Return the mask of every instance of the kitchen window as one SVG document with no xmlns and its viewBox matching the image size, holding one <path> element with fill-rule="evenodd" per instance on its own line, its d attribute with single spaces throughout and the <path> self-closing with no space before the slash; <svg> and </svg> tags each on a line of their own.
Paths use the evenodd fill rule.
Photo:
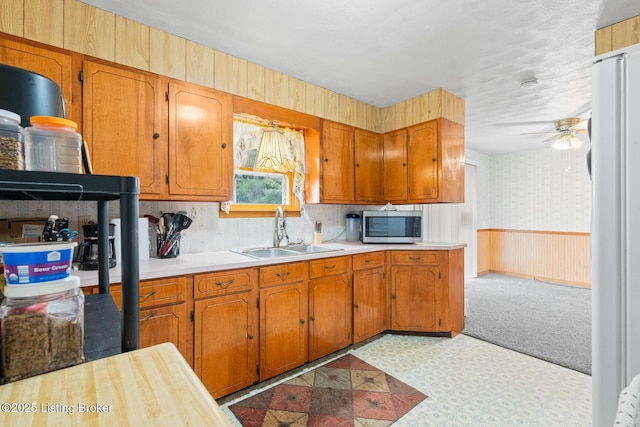
<svg viewBox="0 0 640 427">
<path fill-rule="evenodd" d="M 277 206 L 282 206 L 288 214 L 299 214 L 301 206 L 304 201 L 304 132 L 289 126 L 261 119 L 255 116 L 234 114 L 234 134 L 233 138 L 234 162 L 233 199 L 222 203 L 220 217 L 239 217 L 272 216 Z M 261 147 L 265 140 L 264 136 L 266 132 L 277 132 L 278 146 L 286 160 L 286 167 L 281 170 L 266 168 L 261 160 L 264 151 Z"/>
</svg>

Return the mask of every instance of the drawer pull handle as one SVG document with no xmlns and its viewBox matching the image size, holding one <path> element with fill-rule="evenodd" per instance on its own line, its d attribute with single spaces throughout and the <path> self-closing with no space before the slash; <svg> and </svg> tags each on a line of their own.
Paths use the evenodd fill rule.
<svg viewBox="0 0 640 427">
<path fill-rule="evenodd" d="M 248 339 L 251 340 L 255 337 L 252 335 L 248 335 Z"/>
<path fill-rule="evenodd" d="M 155 316 L 156 312 L 154 311 L 153 311 L 146 316 L 140 319 L 140 322 L 143 322 L 150 319 L 151 318 Z"/>
<path fill-rule="evenodd" d="M 394 299 L 396 299 L 396 294 L 392 294 L 392 299 L 396 300 Z"/>
<path fill-rule="evenodd" d="M 336 265 L 335 264 L 330 266 L 326 265 L 323 267 L 328 270 L 332 270 L 336 268 Z"/>
<path fill-rule="evenodd" d="M 216 282 L 216 285 L 221 287 L 224 289 L 228 288 L 228 286 L 229 286 L 235 282 L 235 279 L 231 279 L 225 282 L 221 282 L 221 281 Z"/>
<path fill-rule="evenodd" d="M 305 324 L 305 320 L 303 319 L 301 319 L 300 322 L 303 326 Z"/>
<path fill-rule="evenodd" d="M 287 275 L 288 277 L 290 273 L 289 271 L 287 272 L 283 273 L 285 274 L 280 273 L 276 273 L 276 276 L 280 278 L 281 280 L 285 280 L 287 277 Z"/>
<path fill-rule="evenodd" d="M 356 303 L 354 306 L 355 309 L 358 309 L 359 307 L 358 303 L 357 305 Z"/>
<path fill-rule="evenodd" d="M 142 297 L 141 300 L 145 300 L 150 297 L 156 294 L 156 291 L 154 290 L 152 291 L 151 291 Z"/>
<path fill-rule="evenodd" d="M 366 259 L 365 258 L 364 263 L 369 263 L 374 261 L 374 259 Z"/>
<path fill-rule="evenodd" d="M 421 259 L 421 257 L 419 257 L 409 256 L 409 259 L 413 261 L 420 261 Z"/>
<path fill-rule="evenodd" d="M 315 317 L 313 316 L 311 316 L 310 319 L 311 321 L 315 321 Z"/>
</svg>

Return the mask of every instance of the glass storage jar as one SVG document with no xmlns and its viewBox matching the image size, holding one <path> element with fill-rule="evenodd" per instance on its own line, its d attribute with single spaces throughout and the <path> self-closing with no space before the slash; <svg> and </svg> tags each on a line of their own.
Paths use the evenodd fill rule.
<svg viewBox="0 0 640 427">
<path fill-rule="evenodd" d="M 6 110 L 0 109 L 0 169 L 5 169 L 20 170 L 24 169 L 23 143 L 22 127 L 20 125 L 21 117 L 17 114 Z"/>
<path fill-rule="evenodd" d="M 25 169 L 30 170 L 77 173 L 82 173 L 82 164 L 81 155 L 82 137 L 76 130 L 78 125 L 73 121 L 62 118 L 50 116 L 32 116 L 30 120 L 31 126 L 24 129 Z"/>
<path fill-rule="evenodd" d="M 72 276 L 66 279 L 50 282 L 45 285 L 28 285 L 6 286 L 4 292 L 5 298 L 0 305 L 0 323 L 2 383 L 15 381 L 32 376 L 78 364 L 84 361 L 83 337 L 84 333 L 84 296 L 79 285 L 78 277 Z"/>
</svg>

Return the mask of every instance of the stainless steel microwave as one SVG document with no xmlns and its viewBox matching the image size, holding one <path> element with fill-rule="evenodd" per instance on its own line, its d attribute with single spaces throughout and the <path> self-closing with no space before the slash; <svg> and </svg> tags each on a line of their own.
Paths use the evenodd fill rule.
<svg viewBox="0 0 640 427">
<path fill-rule="evenodd" d="M 400 211 L 381 211 L 361 211 L 360 234 L 360 240 L 364 243 L 412 243 L 422 241 L 422 211 L 412 210 Z"/>
</svg>

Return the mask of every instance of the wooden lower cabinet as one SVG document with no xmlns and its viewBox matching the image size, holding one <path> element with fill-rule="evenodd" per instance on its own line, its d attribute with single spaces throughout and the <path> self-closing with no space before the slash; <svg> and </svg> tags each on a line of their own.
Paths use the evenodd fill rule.
<svg viewBox="0 0 640 427">
<path fill-rule="evenodd" d="M 387 316 L 387 286 L 384 271 L 384 252 L 371 253 L 353 256 L 353 344 L 357 343 L 376 335 L 388 329 Z"/>
<path fill-rule="evenodd" d="M 141 310 L 139 316 L 139 347 L 144 348 L 167 342 L 173 343 L 187 360 L 191 359 L 188 355 L 188 333 L 190 329 L 188 311 L 186 303 L 178 304 Z"/>
<path fill-rule="evenodd" d="M 304 364 L 308 359 L 308 264 L 304 262 L 260 268 L 260 372 L 259 376 L 261 381 L 270 378 Z"/>
<path fill-rule="evenodd" d="M 255 290 L 241 293 L 195 301 L 194 331 L 194 370 L 213 397 L 217 398 L 245 388 L 257 381 L 258 347 L 258 313 Z"/>
<path fill-rule="evenodd" d="M 436 332 L 440 330 L 441 324 L 439 313 L 442 289 L 442 276 L 440 270 L 440 259 L 438 252 L 424 251 L 400 251 L 391 253 L 391 267 L 390 271 L 391 289 L 391 328 L 397 331 Z"/>
<path fill-rule="evenodd" d="M 394 251 L 390 253 L 391 315 L 391 330 L 402 331 L 444 333 L 454 336 L 460 333 L 464 327 L 464 253 L 462 248 L 448 251 Z"/>
<path fill-rule="evenodd" d="M 191 279 L 186 276 L 177 276 L 168 278 L 140 281 L 139 290 L 139 347 L 143 348 L 166 342 L 170 342 L 174 344 L 186 360 L 192 365 L 193 360 L 190 335 L 191 331 L 189 315 L 189 307 L 186 302 L 190 300 Z M 110 292 L 120 310 L 122 293 L 120 283 L 110 286 Z"/>
<path fill-rule="evenodd" d="M 309 301 L 309 362 L 346 347 L 352 343 L 352 291 L 350 277 L 350 257 L 340 257 L 338 258 L 331 258 L 310 262 Z"/>
</svg>

